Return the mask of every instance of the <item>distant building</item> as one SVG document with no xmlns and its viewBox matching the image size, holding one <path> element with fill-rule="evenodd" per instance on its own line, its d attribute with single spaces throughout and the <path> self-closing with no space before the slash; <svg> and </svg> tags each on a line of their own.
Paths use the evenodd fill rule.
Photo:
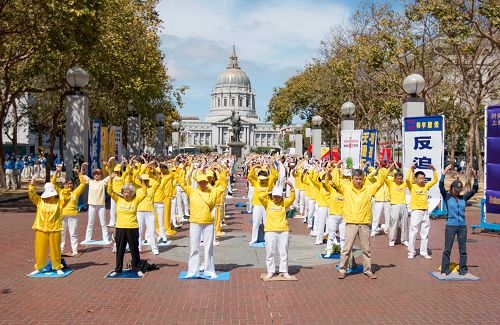
<svg viewBox="0 0 500 325">
<path fill-rule="evenodd" d="M 228 66 L 218 77 L 215 87 L 211 95 L 211 108 L 203 123 L 198 117 L 183 116 L 181 119 L 181 124 L 184 130 L 184 140 L 183 145 L 188 146 L 210 146 L 215 148 L 218 152 L 222 152 L 227 149 L 227 144 L 230 140 L 230 135 L 229 128 L 231 124 L 230 119 L 233 111 L 237 112 L 241 117 L 242 124 L 241 141 L 247 144 L 243 149 L 247 154 L 253 147 L 278 147 L 278 138 L 279 130 L 274 128 L 273 123 L 261 121 L 255 110 L 255 94 L 252 90 L 250 80 L 244 71 L 240 68 L 234 45 Z"/>
</svg>

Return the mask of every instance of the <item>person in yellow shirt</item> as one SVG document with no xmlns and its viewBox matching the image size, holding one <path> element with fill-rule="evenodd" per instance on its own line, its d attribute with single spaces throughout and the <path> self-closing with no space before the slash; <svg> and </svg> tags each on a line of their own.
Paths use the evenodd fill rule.
<svg viewBox="0 0 500 325">
<path fill-rule="evenodd" d="M 346 272 L 349 255 L 351 254 L 353 245 L 356 237 L 359 237 L 363 254 L 363 274 L 372 279 L 377 279 L 371 269 L 370 227 L 372 220 L 372 198 L 383 184 L 387 175 L 387 169 L 379 169 L 377 183 L 365 183 L 365 178 L 362 170 L 356 168 L 352 172 L 352 182 L 343 182 L 340 178 L 340 172 L 338 171 L 333 173 L 332 181 L 335 187 L 344 197 L 343 217 L 346 224 L 345 229 L 345 245 L 341 252 L 341 259 L 339 267 L 339 279 L 344 279 L 346 276 Z"/>
<path fill-rule="evenodd" d="M 263 168 L 256 173 L 255 169 L 261 167 L 261 165 L 256 165 L 251 168 L 248 176 L 248 180 L 254 188 L 254 194 L 252 202 L 253 206 L 252 217 L 252 231 L 251 240 L 249 243 L 249 245 L 256 243 L 258 239 L 258 235 L 260 224 L 265 223 L 266 217 L 266 211 L 259 198 L 261 193 L 267 193 L 271 191 L 274 186 L 276 181 L 278 177 L 278 173 L 275 169 L 271 169 L 269 165 L 265 171 Z"/>
<path fill-rule="evenodd" d="M 158 227 L 157 228 L 159 237 L 158 243 L 165 244 L 167 243 L 167 235 L 165 227 L 164 211 L 165 193 L 165 189 L 168 179 L 167 175 L 168 171 L 166 164 L 160 162 L 159 168 L 155 169 L 154 178 L 151 180 L 153 184 L 158 182 L 158 187 L 155 192 L 154 199 L 154 205 Z"/>
<path fill-rule="evenodd" d="M 155 218 L 154 211 L 155 213 L 154 200 L 155 194 L 160 184 L 158 181 L 154 182 L 152 186 L 150 184 L 150 176 L 146 173 L 141 175 L 142 182 L 146 188 L 146 195 L 143 199 L 139 204 L 137 208 L 137 218 L 139 226 L 139 250 L 141 253 L 142 247 L 143 233 L 148 232 L 146 237 L 151 246 L 151 250 L 154 255 L 159 255 L 159 252 L 156 240 L 156 235 Z"/>
<path fill-rule="evenodd" d="M 58 197 L 58 193 L 53 183 L 46 183 L 44 186 L 44 191 L 40 197 L 35 190 L 35 176 L 34 174 L 28 189 L 29 198 L 37 208 L 35 219 L 32 227 L 35 231 L 35 269 L 30 275 L 40 273 L 47 263 L 47 251 L 50 250 L 50 256 L 52 264 L 52 269 L 57 271 L 57 275 L 63 275 L 61 260 L 61 252 L 60 248 L 62 225 L 62 215 L 61 213 L 65 198 Z"/>
<path fill-rule="evenodd" d="M 266 258 L 267 274 L 265 278 L 269 279 L 273 277 L 276 271 L 275 260 L 276 251 L 278 251 L 280 256 L 279 271 L 284 277 L 289 278 L 291 277 L 288 272 L 288 254 L 289 232 L 288 223 L 286 219 L 286 210 L 295 200 L 295 191 L 290 191 L 290 197 L 283 199 L 283 188 L 275 186 L 272 190 L 270 199 L 269 193 L 260 193 L 259 198 L 266 210 L 266 219 L 264 227 L 266 248 Z M 293 186 L 288 180 L 284 183 L 291 187 Z"/>
<path fill-rule="evenodd" d="M 78 218 L 78 199 L 86 185 L 82 175 L 79 176 L 80 182 L 79 186 L 75 189 L 73 180 L 68 177 L 65 181 L 63 190 L 57 184 L 57 178 L 61 176 L 62 166 L 56 166 L 56 172 L 50 181 L 54 185 L 59 196 L 65 200 L 62 209 L 62 227 L 60 249 L 64 252 L 66 232 L 70 232 L 69 233 L 73 257 L 78 255 L 78 234 L 77 230 Z"/>
<path fill-rule="evenodd" d="M 390 193 L 389 189 L 385 183 L 381 187 L 374 196 L 373 211 L 372 221 L 371 236 L 373 237 L 382 232 L 387 232 L 389 227 L 388 227 L 390 216 Z M 367 179 L 371 182 L 374 183 L 378 180 L 375 175 Z M 382 166 L 386 168 L 387 164 L 385 161 Z M 385 223 L 380 223 L 382 222 L 382 216 Z"/>
<path fill-rule="evenodd" d="M 314 170 L 310 179 L 311 183 L 315 188 L 313 192 L 315 200 L 317 207 L 316 217 L 314 218 L 316 238 L 315 244 L 319 245 L 323 244 L 323 240 L 325 231 L 325 228 L 329 212 L 330 198 L 330 192 L 325 184 L 326 180 L 326 173 L 323 169 L 317 173 Z"/>
<path fill-rule="evenodd" d="M 211 212 L 214 209 L 218 195 L 223 191 L 218 188 L 210 188 L 206 174 L 201 174 L 197 175 L 196 180 L 198 184 L 198 188 L 193 188 L 187 184 L 185 171 L 182 167 L 177 175 L 177 179 L 179 183 L 188 196 L 190 201 L 191 212 L 190 221 L 190 251 L 186 278 L 196 277 L 201 275 L 199 250 L 202 237 L 204 243 L 205 259 L 203 272 L 203 276 L 212 278 L 216 278 L 213 253 L 214 249 L 214 219 Z"/>
<path fill-rule="evenodd" d="M 175 193 L 177 179 L 176 181 L 177 174 L 175 165 L 173 165 L 171 161 L 170 163 L 165 165 L 161 165 L 162 177 L 166 177 L 166 183 L 164 189 L 164 206 L 163 225 L 166 231 L 167 235 L 171 236 L 177 234 L 176 230 L 172 229 L 172 219 L 175 219 L 175 200 L 176 191 Z"/>
<path fill-rule="evenodd" d="M 411 213 L 409 234 L 408 257 L 409 259 L 413 259 L 416 255 L 415 246 L 416 236 L 420 226 L 420 235 L 421 239 L 420 244 L 420 255 L 427 259 L 433 258 L 428 253 L 428 236 L 430 228 L 430 224 L 428 208 L 428 190 L 438 182 L 438 176 L 436 170 L 433 165 L 429 165 L 429 168 L 433 170 L 433 179 L 427 183 L 425 180 L 425 174 L 421 170 L 414 173 L 415 163 L 413 163 L 408 170 L 406 177 L 406 183 L 410 192 L 410 205 Z"/>
<path fill-rule="evenodd" d="M 406 246 L 408 246 L 409 227 L 409 220 L 406 199 L 406 193 L 407 185 L 404 179 L 404 174 L 400 171 L 396 171 L 394 175 L 386 178 L 386 184 L 390 192 L 390 202 L 391 206 L 390 213 L 388 237 L 389 237 L 389 246 L 393 247 L 397 238 L 397 231 L 400 225 L 401 227 L 401 243 Z M 391 171 L 396 168 L 395 162 L 391 167 Z"/>
<path fill-rule="evenodd" d="M 122 162 L 119 164 L 113 165 L 114 160 L 111 160 L 111 164 L 105 166 L 105 170 L 107 174 L 110 174 L 109 169 L 112 169 L 112 171 L 118 175 L 113 179 L 112 185 L 113 183 L 113 190 L 118 193 L 121 191 L 121 187 L 125 184 L 125 180 L 127 179 L 130 172 L 130 167 L 127 163 L 127 160 L 124 158 L 122 158 Z M 108 227 L 114 227 L 116 222 L 116 202 L 111 199 L 110 206 L 110 219 Z M 123 171 L 124 164 L 126 167 L 125 171 Z"/>
<path fill-rule="evenodd" d="M 112 182 L 107 183 L 107 191 L 111 198 L 115 200 L 116 204 L 116 264 L 115 271 L 109 275 L 113 276 L 123 271 L 123 260 L 127 245 L 128 243 L 132 258 L 131 266 L 133 271 L 135 271 L 141 276 L 145 275 L 140 270 L 139 234 L 139 225 L 137 219 L 137 208 L 140 203 L 146 196 L 147 190 L 139 175 L 135 177 L 141 182 L 141 187 L 137 192 L 135 187 L 132 183 L 127 183 L 122 186 L 120 195 L 113 191 Z M 111 176 L 111 180 L 117 175 L 113 173 Z"/>
<path fill-rule="evenodd" d="M 327 220 L 327 229 L 328 237 L 327 244 L 325 250 L 325 258 L 330 257 L 333 252 L 334 245 L 339 245 L 342 250 L 345 244 L 345 224 L 343 221 L 343 215 L 344 197 L 330 184 L 331 180 L 331 171 L 328 174 L 328 181 L 325 182 L 325 186 L 329 192 L 329 214 Z"/>
</svg>

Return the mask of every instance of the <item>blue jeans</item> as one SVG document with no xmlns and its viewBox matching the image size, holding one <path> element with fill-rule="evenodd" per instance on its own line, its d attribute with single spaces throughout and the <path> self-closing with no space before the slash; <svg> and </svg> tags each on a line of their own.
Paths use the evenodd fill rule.
<svg viewBox="0 0 500 325">
<path fill-rule="evenodd" d="M 467 239 L 467 230 L 466 226 L 454 226 L 446 225 L 445 232 L 445 245 L 443 253 L 441 268 L 441 273 L 446 273 L 447 275 L 451 273 L 449 268 L 450 264 L 450 256 L 455 236 L 456 234 L 459 247 L 459 252 L 460 256 L 459 261 L 459 274 L 462 275 L 466 274 L 468 272 L 467 265 L 466 241 Z"/>
</svg>

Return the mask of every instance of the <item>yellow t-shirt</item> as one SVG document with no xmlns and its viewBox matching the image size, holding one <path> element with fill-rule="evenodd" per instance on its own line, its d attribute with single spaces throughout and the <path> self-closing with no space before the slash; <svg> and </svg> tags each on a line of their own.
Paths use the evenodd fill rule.
<svg viewBox="0 0 500 325">
<path fill-rule="evenodd" d="M 64 204 L 64 198 L 62 197 L 57 198 L 53 203 L 48 202 L 43 200 L 36 192 L 34 186 L 30 184 L 28 190 L 29 198 L 32 202 L 37 208 L 34 222 L 32 227 L 33 229 L 45 232 L 53 232 L 62 231 L 62 216 L 61 211 Z"/>
<path fill-rule="evenodd" d="M 249 173 L 248 180 L 254 188 L 254 195 L 252 199 L 252 204 L 259 206 L 264 206 L 263 205 L 258 196 L 263 193 L 267 193 L 271 191 L 275 184 L 278 174 L 276 170 L 272 169 L 268 178 L 267 183 L 261 184 L 256 175 L 253 168 Z"/>
<path fill-rule="evenodd" d="M 137 214 L 137 208 L 139 204 L 144 198 L 146 195 L 146 188 L 142 187 L 136 191 L 136 195 L 131 201 L 127 201 L 120 195 L 119 195 L 112 190 L 112 185 L 108 183 L 108 193 L 111 197 L 116 203 L 116 228 L 137 228 L 139 227 L 136 214 Z"/>
<path fill-rule="evenodd" d="M 268 193 L 261 193 L 260 200 L 266 209 L 266 220 L 264 226 L 264 232 L 275 232 L 288 231 L 288 223 L 286 219 L 286 209 L 292 204 L 295 199 L 295 192 L 290 190 L 290 197 L 282 200 L 282 204 L 276 205 L 272 199 L 270 199 Z"/>
<path fill-rule="evenodd" d="M 420 186 L 416 184 L 413 184 L 413 178 L 412 171 L 413 170 L 409 169 L 406 176 L 406 183 L 410 192 L 411 197 L 410 200 L 410 209 L 415 210 L 428 210 L 428 191 L 433 185 L 437 183 L 438 179 L 437 171 L 434 171 L 432 180 L 424 185 L 425 186 Z"/>
<path fill-rule="evenodd" d="M 137 211 L 142 211 L 153 212 L 155 211 L 154 204 L 154 197 L 158 187 L 159 187 L 160 183 L 156 182 L 153 182 L 153 185 L 146 188 L 146 195 L 142 201 L 138 204 Z"/>
<path fill-rule="evenodd" d="M 406 197 L 405 193 L 407 186 L 406 182 L 403 181 L 403 183 L 399 185 L 394 182 L 393 177 L 388 177 L 385 182 L 390 192 L 390 202 L 392 205 L 401 204 L 406 204 Z"/>
<path fill-rule="evenodd" d="M 51 181 L 55 186 L 58 192 L 59 196 L 63 198 L 64 202 L 62 210 L 62 216 L 78 216 L 78 199 L 85 187 L 85 181 L 82 175 L 79 176 L 80 184 L 77 188 L 72 191 L 68 189 L 64 188 L 61 189 L 57 184 L 57 177 L 58 176 L 54 175 L 51 180 Z"/>
</svg>

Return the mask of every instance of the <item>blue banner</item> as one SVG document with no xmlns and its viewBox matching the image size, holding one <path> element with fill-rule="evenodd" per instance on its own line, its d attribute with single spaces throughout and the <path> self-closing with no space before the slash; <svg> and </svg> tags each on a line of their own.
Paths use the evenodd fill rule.
<svg viewBox="0 0 500 325">
<path fill-rule="evenodd" d="M 491 106 L 486 109 L 486 136 L 485 147 L 486 157 L 485 161 L 486 165 L 485 172 L 485 184 L 486 206 L 486 212 L 489 213 L 500 214 L 500 105 Z"/>
<path fill-rule="evenodd" d="M 377 135 L 377 130 L 363 130 L 361 142 L 362 146 L 361 153 L 361 161 L 363 164 L 368 161 L 371 163 L 371 166 L 375 166 L 375 159 L 377 152 L 376 153 Z"/>
<path fill-rule="evenodd" d="M 405 118 L 404 131 L 407 132 L 436 131 L 442 131 L 444 122 L 442 116 L 429 116 L 425 117 Z"/>
<path fill-rule="evenodd" d="M 88 176 L 92 178 L 92 171 L 96 168 L 100 168 L 100 164 L 101 142 L 101 120 L 93 120 L 91 124 L 91 129 L 89 133 L 89 152 L 88 157 L 89 161 Z"/>
</svg>

